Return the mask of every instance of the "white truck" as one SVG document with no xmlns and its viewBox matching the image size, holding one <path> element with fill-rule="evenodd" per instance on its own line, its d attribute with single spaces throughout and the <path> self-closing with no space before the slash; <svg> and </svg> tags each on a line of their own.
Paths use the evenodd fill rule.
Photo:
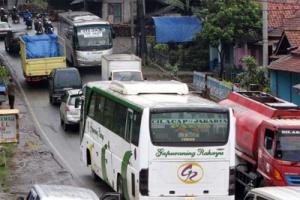
<svg viewBox="0 0 300 200">
<path fill-rule="evenodd" d="M 112 80 L 129 81 L 133 80 L 134 81 L 139 81 L 143 80 L 143 76 L 141 68 L 141 58 L 135 55 L 131 54 L 113 54 L 109 55 L 103 55 L 102 60 L 102 73 L 101 71 L 103 81 L 108 80 Z"/>
</svg>

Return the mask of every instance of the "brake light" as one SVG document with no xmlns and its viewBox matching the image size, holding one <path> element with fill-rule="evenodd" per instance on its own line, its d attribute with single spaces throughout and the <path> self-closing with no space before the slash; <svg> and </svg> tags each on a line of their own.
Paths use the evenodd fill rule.
<svg viewBox="0 0 300 200">
<path fill-rule="evenodd" d="M 228 191 L 229 195 L 235 195 L 235 173 L 236 175 L 235 167 L 230 167 L 229 172 L 229 189 Z"/>
<path fill-rule="evenodd" d="M 69 112 L 70 111 L 69 107 L 65 107 L 65 112 Z"/>
<path fill-rule="evenodd" d="M 282 181 L 283 179 L 280 173 L 277 169 L 274 168 L 273 171 L 273 178 L 274 176 L 275 180 L 279 181 Z"/>
<path fill-rule="evenodd" d="M 139 187 L 141 195 L 146 196 L 148 196 L 148 178 L 149 174 L 148 169 L 142 169 L 139 174 Z"/>
</svg>

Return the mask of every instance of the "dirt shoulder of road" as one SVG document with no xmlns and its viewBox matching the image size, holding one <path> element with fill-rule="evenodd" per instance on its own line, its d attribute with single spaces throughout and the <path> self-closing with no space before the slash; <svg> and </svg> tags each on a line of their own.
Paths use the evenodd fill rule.
<svg viewBox="0 0 300 200">
<path fill-rule="evenodd" d="M 74 185 L 72 175 L 57 161 L 49 148 L 45 144 L 40 137 L 33 121 L 33 118 L 24 100 L 24 98 L 19 88 L 17 88 L 16 97 L 15 108 L 20 110 L 19 119 L 19 124 L 20 136 L 19 143 L 15 145 L 14 156 L 9 166 L 11 173 L 7 178 L 5 187 L 0 187 L 0 199 L 11 200 L 15 199 L 19 196 L 23 196 L 27 194 L 32 185 L 37 183 L 42 184 L 61 184 Z M 8 102 L 4 102 L 0 107 L 0 109 L 9 109 Z M 10 67 L 8 63 L 6 63 L 4 58 L 4 64 Z M 0 55 L 0 59 L 3 60 L 3 56 Z"/>
</svg>

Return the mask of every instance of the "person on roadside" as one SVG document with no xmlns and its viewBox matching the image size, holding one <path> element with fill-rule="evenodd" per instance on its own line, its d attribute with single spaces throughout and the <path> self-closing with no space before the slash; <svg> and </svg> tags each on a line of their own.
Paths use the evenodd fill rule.
<svg viewBox="0 0 300 200">
<path fill-rule="evenodd" d="M 10 109 L 14 109 L 15 96 L 16 84 L 15 85 L 14 81 L 12 77 L 9 77 L 9 82 L 7 86 L 7 92 L 9 103 Z"/>
</svg>

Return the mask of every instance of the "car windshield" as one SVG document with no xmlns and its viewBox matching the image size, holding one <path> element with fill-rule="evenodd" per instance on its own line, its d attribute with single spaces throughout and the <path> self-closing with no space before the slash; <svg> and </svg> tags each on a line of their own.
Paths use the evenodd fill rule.
<svg viewBox="0 0 300 200">
<path fill-rule="evenodd" d="M 75 104 L 76 97 L 77 98 L 81 96 L 79 95 L 72 95 L 69 100 L 68 104 L 74 106 Z M 81 106 L 81 101 L 79 101 L 80 103 Z"/>
<path fill-rule="evenodd" d="M 131 71 L 118 71 L 120 72 L 115 72 L 114 71 L 112 80 L 127 81 L 141 81 L 142 79 L 142 77 L 141 72 L 135 71 L 137 72 Z"/>
<path fill-rule="evenodd" d="M 6 23 L 0 23 L 0 28 L 9 28 L 8 24 Z"/>
<path fill-rule="evenodd" d="M 112 44 L 111 31 L 110 25 L 105 24 L 101 25 L 91 25 L 81 26 L 77 27 L 77 34 L 78 40 L 77 38 L 78 43 L 77 45 L 78 49 L 87 49 L 87 50 L 91 49 L 100 50 L 112 48 Z"/>
<path fill-rule="evenodd" d="M 283 160 L 288 161 L 300 162 L 300 129 L 279 129 L 278 132 L 278 136 L 276 148 L 276 154 L 275 152 L 276 158 Z"/>
<path fill-rule="evenodd" d="M 151 116 L 150 126 L 151 132 L 151 138 L 154 145 L 163 146 L 196 146 L 219 145 L 223 145 L 227 143 L 229 131 L 229 120 L 227 112 L 216 113 L 212 112 L 163 112 L 161 113 L 152 113 Z"/>
</svg>

